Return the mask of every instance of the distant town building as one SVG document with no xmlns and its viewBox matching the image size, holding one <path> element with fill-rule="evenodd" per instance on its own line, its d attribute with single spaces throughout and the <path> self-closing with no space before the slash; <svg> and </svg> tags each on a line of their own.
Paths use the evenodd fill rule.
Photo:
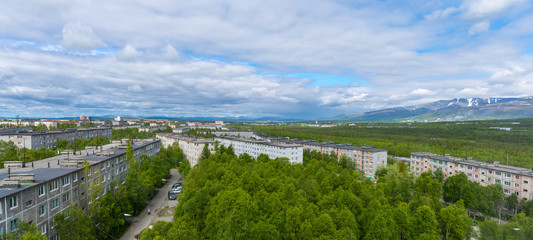
<svg viewBox="0 0 533 240">
<path fill-rule="evenodd" d="M 80 116 L 80 121 L 90 121 L 91 119 L 91 117 L 89 116 Z"/>
<path fill-rule="evenodd" d="M 515 194 L 518 198 L 530 200 L 533 199 L 533 170 L 505 165 L 500 165 L 499 162 L 489 163 L 472 160 L 469 158 L 465 159 L 451 156 L 449 154 L 441 155 L 424 152 L 411 153 L 411 170 L 418 174 L 430 170 L 434 171 L 438 169 L 442 170 L 446 178 L 462 172 L 465 173 L 470 181 L 477 182 L 484 186 L 495 184 L 502 184 L 505 194 Z"/>
<path fill-rule="evenodd" d="M 198 131 L 199 133 L 208 134 L 206 133 L 212 134 L 216 136 L 228 136 L 232 137 L 249 138 L 260 138 L 252 131 L 246 131 L 230 130 L 226 131 L 212 130 L 201 130 L 203 131 Z"/>
<path fill-rule="evenodd" d="M 193 136 L 184 135 L 172 133 L 156 133 L 156 138 L 160 139 L 163 146 L 166 147 L 171 146 L 176 143 L 182 149 L 184 156 L 188 159 L 191 166 L 195 166 L 198 162 L 205 144 L 208 144 L 209 149 L 213 154 L 214 150 L 214 145 L 215 141 L 211 139 L 207 139 L 199 137 Z"/>
<path fill-rule="evenodd" d="M 63 212 L 73 204 L 78 204 L 83 209 L 89 208 L 93 199 L 108 192 L 115 191 L 120 185 L 124 184 L 128 169 L 128 165 L 126 161 L 126 145 L 122 144 L 112 144 L 104 146 L 104 149 L 93 154 L 62 156 L 31 162 L 32 166 L 6 169 L 0 169 L 0 209 L 0 234 L 14 231 L 20 221 L 30 222 L 36 224 L 37 228 L 50 239 L 59 239 L 53 227 L 53 218 L 58 214 Z M 160 140 L 133 140 L 134 159 L 144 154 L 152 156 L 160 151 Z M 89 164 L 88 172 L 84 173 L 84 161 Z"/>
<path fill-rule="evenodd" d="M 282 138 L 276 138 L 271 140 L 296 144 L 303 147 L 303 149 L 307 149 L 312 151 L 316 151 L 327 154 L 334 152 L 338 157 L 339 160 L 343 154 L 345 155 L 354 161 L 356 165 L 356 168 L 364 172 L 368 177 L 373 177 L 379 166 L 387 167 L 387 150 L 374 148 L 369 146 L 363 147 L 356 147 L 349 144 L 334 144 L 331 142 L 317 142 L 313 140 L 305 140 Z"/>
<path fill-rule="evenodd" d="M 94 137 L 111 138 L 112 136 L 112 132 L 111 128 L 107 127 L 95 127 L 91 128 L 69 129 L 60 131 L 58 130 L 51 131 L 33 132 L 24 132 L 14 133 L 0 134 L 0 141 L 12 141 L 17 147 L 22 148 L 34 149 L 47 148 L 54 148 L 59 140 L 67 140 L 72 141 L 75 139 L 89 139 Z"/>
<path fill-rule="evenodd" d="M 256 159 L 261 154 L 268 155 L 270 159 L 281 158 L 286 158 L 292 163 L 303 163 L 303 148 L 300 146 L 295 144 L 279 143 L 275 143 L 262 140 L 246 139 L 242 138 L 226 137 L 216 137 L 215 140 L 219 142 L 226 147 L 228 147 L 231 145 L 234 150 L 235 154 L 240 155 L 245 153 Z"/>
</svg>

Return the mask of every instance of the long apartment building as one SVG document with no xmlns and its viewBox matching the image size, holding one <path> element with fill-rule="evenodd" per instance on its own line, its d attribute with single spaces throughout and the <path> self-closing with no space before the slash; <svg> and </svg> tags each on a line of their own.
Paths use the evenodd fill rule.
<svg viewBox="0 0 533 240">
<path fill-rule="evenodd" d="M 20 221 L 35 223 L 39 231 L 47 235 L 48 239 L 57 240 L 58 236 L 53 228 L 52 223 L 54 216 L 65 211 L 71 204 L 79 204 L 82 209 L 86 209 L 91 205 L 93 200 L 107 192 L 116 190 L 118 186 L 124 183 L 128 168 L 126 157 L 126 144 L 116 143 L 103 146 L 103 149 L 90 154 L 88 150 L 80 155 L 63 155 L 37 161 L 22 167 L 22 163 L 9 162 L 6 168 L 0 170 L 0 210 L 0 234 L 15 231 Z M 134 159 L 144 154 L 152 156 L 160 151 L 160 140 L 133 140 Z M 84 167 L 88 163 L 88 170 L 85 174 Z"/>
<path fill-rule="evenodd" d="M 282 143 L 278 143 L 260 140 L 246 139 L 241 138 L 225 137 L 216 137 L 215 140 L 219 142 L 226 147 L 232 146 L 234 150 L 235 154 L 239 155 L 245 153 L 255 158 L 262 154 L 268 155 L 270 159 L 279 158 L 287 158 L 292 163 L 303 163 L 303 148 L 296 144 Z"/>
<path fill-rule="evenodd" d="M 14 133 L 0 134 L 0 141 L 12 141 L 17 147 L 22 148 L 34 149 L 47 148 L 54 148 L 59 140 L 67 140 L 72 141 L 75 139 L 89 139 L 95 137 L 112 138 L 112 129 L 109 127 L 94 127 L 92 128 L 69 129 L 61 131 L 53 131 L 31 132 L 22 132 Z"/>
<path fill-rule="evenodd" d="M 450 156 L 449 154 L 441 155 L 424 152 L 411 153 L 411 159 L 410 164 L 413 171 L 419 174 L 426 171 L 430 170 L 434 171 L 441 168 L 446 178 L 462 172 L 465 173 L 470 181 L 477 182 L 484 186 L 495 184 L 502 184 L 505 194 L 515 194 L 521 199 L 533 200 L 533 170 L 505 165 L 501 165 L 497 162 L 491 163 L 482 162 L 478 161 Z"/>
<path fill-rule="evenodd" d="M 329 154 L 333 151 L 338 157 L 339 160 L 344 154 L 356 163 L 356 168 L 364 172 L 368 177 L 373 177 L 378 167 L 382 166 L 386 167 L 387 163 L 387 150 L 383 149 L 377 149 L 369 146 L 361 147 L 356 147 L 349 144 L 334 144 L 331 142 L 317 142 L 314 140 L 304 140 L 284 138 L 277 138 L 273 141 L 287 142 L 288 143 L 296 144 L 303 147 L 303 149 L 320 152 L 321 153 Z"/>
<path fill-rule="evenodd" d="M 156 133 L 156 138 L 160 139 L 164 147 L 172 146 L 173 144 L 177 143 L 180 148 L 181 148 L 186 159 L 188 159 L 191 166 L 194 167 L 198 162 L 204 147 L 207 143 L 209 149 L 213 154 L 214 150 L 214 145 L 215 141 L 211 139 L 207 139 L 199 137 L 179 134 L 173 133 Z"/>
</svg>

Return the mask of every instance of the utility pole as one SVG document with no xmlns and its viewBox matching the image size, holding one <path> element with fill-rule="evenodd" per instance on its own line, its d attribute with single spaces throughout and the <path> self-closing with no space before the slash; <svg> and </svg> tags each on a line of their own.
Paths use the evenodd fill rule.
<svg viewBox="0 0 533 240">
<path fill-rule="evenodd" d="M 24 143 L 23 154 L 23 159 L 22 166 L 23 168 L 26 167 L 26 149 L 25 142 L 25 138 L 23 138 Z"/>
</svg>

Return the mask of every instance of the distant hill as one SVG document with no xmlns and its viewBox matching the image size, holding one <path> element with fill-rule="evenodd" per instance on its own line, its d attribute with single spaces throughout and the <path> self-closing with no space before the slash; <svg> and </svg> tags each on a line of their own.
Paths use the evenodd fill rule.
<svg viewBox="0 0 533 240">
<path fill-rule="evenodd" d="M 533 117 L 533 97 L 527 97 L 525 98 L 458 98 L 451 100 L 441 100 L 434 102 L 425 104 L 403 107 L 398 107 L 362 113 L 350 114 L 346 114 L 324 120 L 335 121 L 351 121 L 355 122 L 359 121 L 364 122 L 370 121 L 381 122 L 420 121 L 455 121 L 478 120 L 503 119 L 508 119 L 529 118 Z"/>
</svg>

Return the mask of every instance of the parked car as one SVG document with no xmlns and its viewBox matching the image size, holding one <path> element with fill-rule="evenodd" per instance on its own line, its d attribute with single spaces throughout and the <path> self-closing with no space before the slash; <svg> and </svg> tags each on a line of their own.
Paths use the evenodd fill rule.
<svg viewBox="0 0 533 240">
<path fill-rule="evenodd" d="M 182 183 L 174 183 L 172 186 L 172 188 L 182 187 Z"/>
<path fill-rule="evenodd" d="M 176 192 L 175 194 L 173 191 L 169 191 L 168 194 L 168 199 L 171 200 L 176 200 L 177 198 Z"/>
</svg>

